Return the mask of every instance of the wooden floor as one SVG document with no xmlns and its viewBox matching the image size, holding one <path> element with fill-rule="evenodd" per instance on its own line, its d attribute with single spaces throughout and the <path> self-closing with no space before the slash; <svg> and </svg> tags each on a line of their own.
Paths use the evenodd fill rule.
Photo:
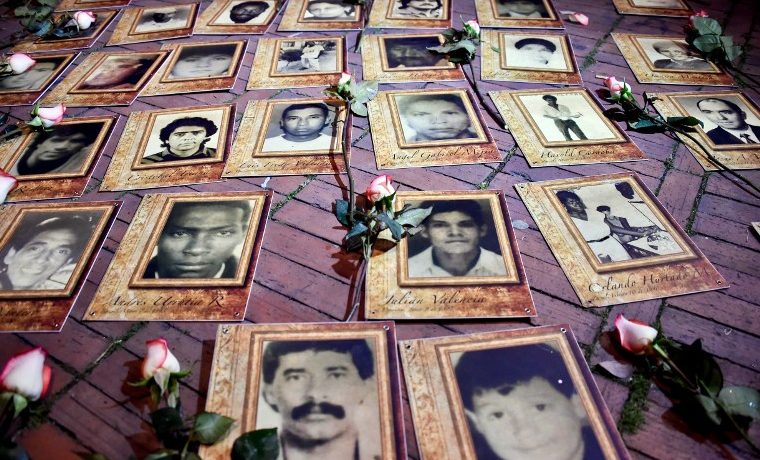
<svg viewBox="0 0 760 460">
<path fill-rule="evenodd" d="M 717 357 L 728 383 L 760 387 L 760 241 L 747 224 L 760 220 L 760 202 L 743 191 L 725 174 L 707 173 L 684 147 L 662 135 L 630 135 L 648 157 L 648 161 L 568 167 L 530 168 L 510 135 L 488 120 L 504 159 L 501 163 L 398 170 L 389 172 L 405 190 L 467 190 L 485 188 L 504 191 L 513 220 L 528 222 L 528 228 L 515 230 L 539 314 L 534 321 L 481 321 L 399 322 L 397 328 L 400 340 L 563 323 L 570 323 L 592 367 L 607 357 L 599 341 L 618 313 L 650 322 L 661 321 L 665 334 L 685 343 L 701 337 L 707 350 Z M 193 371 L 181 393 L 186 408 L 203 408 L 217 323 L 115 322 L 82 322 L 82 316 L 145 191 L 130 193 L 101 193 L 97 191 L 128 114 L 138 110 L 236 102 L 238 124 L 247 100 L 320 94 L 321 89 L 244 91 L 257 40 L 253 35 L 238 82 L 230 92 L 140 98 L 129 107 L 69 109 L 68 116 L 122 114 L 82 200 L 123 199 L 123 209 L 71 315 L 61 333 L 0 334 L 0 363 L 18 351 L 41 345 L 49 351 L 54 370 L 54 387 L 40 425 L 24 434 L 21 441 L 35 459 L 76 459 L 79 452 L 100 451 L 113 460 L 144 455 L 158 446 L 147 425 L 148 411 L 144 400 L 136 400 L 124 382 L 137 365 L 147 339 L 164 336 L 182 363 Z M 514 189 L 515 183 L 628 171 L 636 171 L 732 286 L 725 290 L 595 309 L 584 309 Z M 346 315 L 353 259 L 345 260 L 338 245 L 344 232 L 331 214 L 331 203 L 344 192 L 342 177 L 325 175 L 236 179 L 213 184 L 165 189 L 160 191 L 274 190 L 274 199 L 246 319 L 246 323 L 340 321 Z M 601 86 L 595 75 L 606 74 L 636 81 L 609 34 L 614 31 L 681 34 L 683 19 L 618 15 L 609 0 L 556 0 L 557 9 L 581 11 L 590 17 L 589 27 L 566 23 L 586 85 L 592 91 Z M 701 459 L 753 457 L 747 445 L 741 442 L 722 447 L 684 430 L 682 424 L 669 415 L 670 402 L 654 386 L 646 391 L 645 425 L 636 433 L 623 436 L 634 458 Z M 691 2 L 725 24 L 729 33 L 749 49 L 742 69 L 760 77 L 760 10 L 754 0 Z M 352 167 L 361 189 L 377 174 L 366 118 L 354 118 Z M 632 393 L 630 383 L 612 379 L 595 370 L 593 374 L 615 419 Z M 472 0 L 454 0 L 455 25 L 474 16 Z M 465 82 L 385 85 L 380 89 L 466 87 Z M 404 419 L 411 459 L 418 455 L 408 407 Z M 483 90 L 531 88 L 539 85 L 509 83 L 482 83 Z M 680 86 L 635 85 L 634 92 L 694 89 Z M 157 50 L 161 43 L 147 43 L 107 49 Z M 360 54 L 348 53 L 351 72 L 361 75 Z M 20 26 L 6 16 L 1 34 L 6 37 Z M 14 107 L 10 113 L 18 119 L 27 119 L 28 107 Z M 113 29 L 113 24 L 91 50 L 100 50 Z M 157 5 L 160 0 L 134 0 L 133 5 Z M 750 98 L 760 102 L 758 90 L 744 89 Z M 760 171 L 742 173 L 760 183 Z M 349 47 L 355 42 L 356 33 L 348 33 Z M 752 436 L 760 441 L 760 429 L 755 428 Z M 287 36 L 272 31 L 266 36 Z"/>
</svg>

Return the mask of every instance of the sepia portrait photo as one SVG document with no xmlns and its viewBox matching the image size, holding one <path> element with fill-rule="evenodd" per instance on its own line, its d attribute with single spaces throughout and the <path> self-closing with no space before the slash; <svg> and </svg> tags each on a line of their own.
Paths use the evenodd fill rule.
<svg viewBox="0 0 760 460">
<path fill-rule="evenodd" d="M 64 206 L 48 209 L 43 206 L 28 206 L 18 212 L 0 241 L 0 299 L 39 297 L 67 297 L 71 295 L 109 219 L 112 206 L 93 204 L 89 206 L 74 206 L 69 209 Z"/>
<path fill-rule="evenodd" d="M 414 82 L 462 80 L 464 76 L 461 69 L 457 65 L 452 63 L 443 55 L 430 51 L 429 47 L 439 46 L 444 43 L 444 37 L 440 34 L 423 34 L 368 35 L 363 40 L 362 64 L 364 79 L 382 82 Z"/>
<path fill-rule="evenodd" d="M 247 89 L 274 88 L 287 88 L 317 86 L 329 86 L 338 82 L 345 65 L 344 37 L 320 37 L 318 38 L 288 39 L 277 39 L 263 38 L 258 41 L 257 48 L 248 81 Z"/>
<path fill-rule="evenodd" d="M 443 28 L 451 26 L 451 0 L 382 0 L 372 4 L 368 26 L 373 27 L 403 28 L 408 30 L 415 28 Z"/>
<path fill-rule="evenodd" d="M 37 101 L 46 89 L 54 82 L 76 57 L 75 52 L 66 54 L 44 55 L 32 55 L 36 62 L 32 67 L 22 73 L 0 76 L 0 105 L 19 105 L 32 104 Z"/>
<path fill-rule="evenodd" d="M 116 28 L 108 41 L 108 45 L 114 45 L 145 42 L 177 38 L 191 35 L 198 6 L 197 2 L 188 4 L 172 6 L 149 7 L 129 8 L 125 9 Z"/>
<path fill-rule="evenodd" d="M 167 65 L 167 70 L 161 80 L 167 82 L 190 81 L 230 77 L 234 76 L 245 48 L 245 42 L 239 41 L 237 42 L 226 42 L 185 45 L 179 45 Z"/>
<path fill-rule="evenodd" d="M 217 367 L 211 377 L 208 402 L 239 422 L 233 429 L 233 433 L 276 428 L 282 455 L 288 458 L 320 458 L 331 459 L 386 460 L 406 457 L 404 442 L 398 435 L 395 419 L 399 415 L 398 371 L 393 324 L 388 322 L 358 325 L 317 324 L 235 326 L 229 327 L 223 340 L 216 341 L 215 362 L 230 362 L 230 366 Z M 230 444 L 218 443 L 201 451 L 205 458 L 218 459 L 229 457 Z M 233 388 L 223 387 L 222 381 L 233 382 Z"/>
<path fill-rule="evenodd" d="M 245 34 L 261 34 L 266 31 L 278 11 L 278 2 L 274 0 L 214 0 L 200 14 L 192 33 L 199 34 L 221 35 L 234 33 Z"/>
<path fill-rule="evenodd" d="M 151 52 L 140 53 L 128 52 L 121 53 L 103 53 L 98 61 L 85 76 L 76 83 L 69 93 L 108 93 L 116 91 L 121 92 L 137 92 L 145 83 L 164 58 L 165 53 Z"/>
<path fill-rule="evenodd" d="M 428 199 L 400 199 L 397 205 L 399 209 L 408 204 L 413 208 L 430 209 L 430 214 L 422 223 L 420 232 L 400 242 L 398 251 L 399 269 L 399 285 L 499 284 L 519 282 L 518 276 L 498 198 L 492 194 L 476 197 L 469 195 L 442 197 L 433 193 Z"/>
<path fill-rule="evenodd" d="M 644 15 L 679 17 L 687 17 L 693 13 L 691 9 L 684 0 L 613 0 L 613 3 L 620 14 Z"/>
<path fill-rule="evenodd" d="M 362 9 L 364 6 L 351 0 L 293 0 L 287 5 L 279 26 L 278 31 L 308 31 L 331 30 L 355 30 L 361 28 L 363 19 Z"/>
<path fill-rule="evenodd" d="M 476 0 L 476 9 L 479 23 L 483 26 L 488 27 L 517 28 L 562 28 L 562 23 L 550 0 Z"/>
</svg>

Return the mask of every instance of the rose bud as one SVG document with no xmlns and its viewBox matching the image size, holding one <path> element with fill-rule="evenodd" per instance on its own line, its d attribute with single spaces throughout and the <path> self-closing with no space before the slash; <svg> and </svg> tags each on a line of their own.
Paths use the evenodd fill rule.
<svg viewBox="0 0 760 460">
<path fill-rule="evenodd" d="M 4 203 L 5 200 L 8 194 L 18 187 L 18 180 L 13 176 L 0 169 L 0 204 Z"/>
<path fill-rule="evenodd" d="M 63 104 L 58 104 L 57 106 L 49 107 L 37 107 L 31 114 L 35 115 L 35 119 L 39 119 L 40 123 L 46 128 L 53 126 L 60 122 L 63 118 L 66 108 Z"/>
<path fill-rule="evenodd" d="M 475 20 L 470 20 L 465 23 L 464 28 L 469 34 L 471 37 L 478 38 L 480 37 L 480 27 L 477 21 Z"/>
<path fill-rule="evenodd" d="M 582 25 L 587 26 L 589 23 L 589 19 L 585 14 L 579 13 L 575 13 L 575 12 L 569 14 L 568 18 L 571 22 L 578 23 Z"/>
<path fill-rule="evenodd" d="M 365 193 L 366 197 L 372 202 L 374 203 L 379 201 L 394 194 L 395 190 L 392 184 L 392 178 L 386 175 L 382 175 L 374 179 L 370 184 Z"/>
<path fill-rule="evenodd" d="M 96 19 L 96 15 L 89 11 L 77 11 L 73 16 L 74 20 L 81 31 L 89 28 Z"/>
<path fill-rule="evenodd" d="M 619 313 L 614 323 L 619 336 L 621 346 L 626 350 L 634 354 L 639 355 L 644 354 L 658 335 L 658 330 L 643 322 L 636 320 L 629 320 Z"/>
<path fill-rule="evenodd" d="M 20 74 L 26 71 L 33 66 L 36 62 L 35 60 L 26 54 L 22 53 L 15 53 L 8 58 L 8 62 L 12 70 L 13 74 Z"/>
<path fill-rule="evenodd" d="M 45 359 L 48 353 L 41 347 L 36 348 L 16 355 L 8 361 L 0 374 L 0 391 L 10 391 L 21 395 L 32 401 L 38 400 L 46 394 L 49 388 L 52 372 L 51 368 L 45 364 Z"/>
<path fill-rule="evenodd" d="M 175 373 L 180 372 L 180 364 L 174 355 L 170 352 L 166 340 L 160 338 L 147 341 L 146 343 L 148 347 L 146 355 L 142 364 L 142 375 L 145 380 L 153 376 L 162 371 L 168 373 Z"/>
</svg>

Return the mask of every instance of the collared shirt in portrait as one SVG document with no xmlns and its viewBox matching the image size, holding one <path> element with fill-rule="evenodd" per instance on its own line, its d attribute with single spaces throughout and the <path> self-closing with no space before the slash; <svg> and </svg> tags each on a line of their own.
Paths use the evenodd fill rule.
<svg viewBox="0 0 760 460">
<path fill-rule="evenodd" d="M 322 150 L 329 150 L 332 146 L 333 137 L 320 133 L 317 138 L 307 141 L 299 142 L 286 139 L 283 134 L 273 137 L 265 139 L 262 149 L 263 152 L 280 151 L 299 151 Z"/>
<path fill-rule="evenodd" d="M 608 225 L 604 221 L 604 215 L 597 213 L 602 218 L 593 218 L 597 215 L 590 215 L 588 221 L 571 216 L 576 227 L 599 260 L 603 262 L 608 260 L 613 262 L 631 260 L 630 256 L 621 243 L 613 237 L 612 232 Z"/>
<path fill-rule="evenodd" d="M 215 275 L 211 278 L 220 279 L 235 278 L 238 265 L 238 259 L 234 256 L 230 256 L 222 265 Z M 160 277 L 158 273 L 158 264 L 157 257 L 153 257 L 149 262 L 146 268 L 143 278 L 159 279 Z"/>
<path fill-rule="evenodd" d="M 435 264 L 433 256 L 433 249 L 432 246 L 418 254 L 409 258 L 408 263 L 408 271 L 410 277 L 451 277 L 457 275 L 453 275 L 441 267 Z M 495 276 L 506 275 L 506 268 L 502 256 L 490 250 L 480 247 L 480 254 L 475 265 L 463 276 Z"/>
<path fill-rule="evenodd" d="M 752 144 L 750 143 L 760 144 L 760 126 L 749 125 L 743 130 L 737 130 L 724 128 L 719 126 L 708 131 L 707 134 L 714 143 L 719 145 L 734 144 Z"/>
<path fill-rule="evenodd" d="M 560 104 L 558 104 L 556 108 L 551 106 L 544 107 L 543 112 L 546 117 L 556 120 L 570 120 L 573 114 L 567 106 Z"/>
<path fill-rule="evenodd" d="M 172 153 L 167 149 L 155 154 L 145 157 L 141 161 L 142 164 L 149 164 L 174 161 L 189 160 L 204 158 L 210 158 L 216 156 L 216 149 L 208 147 L 206 147 L 190 156 L 184 157 L 178 156 Z"/>
</svg>

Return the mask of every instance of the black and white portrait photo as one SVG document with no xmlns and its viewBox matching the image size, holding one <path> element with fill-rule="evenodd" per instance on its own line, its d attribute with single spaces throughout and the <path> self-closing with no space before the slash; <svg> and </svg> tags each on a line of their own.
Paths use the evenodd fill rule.
<svg viewBox="0 0 760 460">
<path fill-rule="evenodd" d="M 606 458 L 589 421 L 588 413 L 559 350 L 546 343 L 537 343 L 450 353 L 458 389 L 477 460 L 600 460 Z"/>
<path fill-rule="evenodd" d="M 620 136 L 605 121 L 602 114 L 585 93 L 575 92 L 563 93 L 559 92 L 518 95 L 518 100 L 524 107 L 529 120 L 535 129 L 549 142 L 560 142 L 616 139 Z"/>
<path fill-rule="evenodd" d="M 341 339 L 295 340 L 291 341 L 264 341 L 261 359 L 256 424 L 256 429 L 277 428 L 280 440 L 282 458 L 295 459 L 303 458 L 372 460 L 381 458 L 381 427 L 378 397 L 378 374 L 373 341 L 360 338 Z"/>
<path fill-rule="evenodd" d="M 496 11 L 496 17 L 502 18 L 521 19 L 534 19 L 551 18 L 550 11 L 545 0 L 493 0 Z"/>
<path fill-rule="evenodd" d="M 280 47 L 276 56 L 276 66 L 272 75 L 282 75 L 302 73 L 332 73 L 339 72 L 339 40 L 285 40 L 279 42 Z"/>
<path fill-rule="evenodd" d="M 664 220 L 658 217 L 653 203 L 636 192 L 631 182 L 626 181 L 612 183 L 608 182 L 569 189 L 554 190 L 557 199 L 566 215 L 582 239 L 579 244 L 586 245 L 600 264 L 681 254 L 685 253 L 685 243 L 679 243 L 680 238 Z"/>
<path fill-rule="evenodd" d="M 425 143 L 445 143 L 458 140 L 486 140 L 480 131 L 480 123 L 475 115 L 471 104 L 462 93 L 450 92 L 421 92 L 408 95 L 395 95 L 394 99 L 400 121 L 404 142 L 408 144 Z"/>
<path fill-rule="evenodd" d="M 392 11 L 388 18 L 399 19 L 441 19 L 446 18 L 444 0 L 392 0 Z"/>
<path fill-rule="evenodd" d="M 423 36 L 380 37 L 382 56 L 385 61 L 383 68 L 390 70 L 410 70 L 431 69 L 450 68 L 455 67 L 442 55 L 428 50 L 429 47 L 438 46 L 442 44 L 441 37 L 437 35 Z"/>
<path fill-rule="evenodd" d="M 141 34 L 159 32 L 186 28 L 190 26 L 192 22 L 192 15 L 195 11 L 195 4 L 183 5 L 161 7 L 157 7 L 143 8 L 141 13 L 131 31 L 131 34 Z"/>
<path fill-rule="evenodd" d="M 686 9 L 686 6 L 682 0 L 627 0 L 635 7 L 657 8 L 670 9 Z"/>
<path fill-rule="evenodd" d="M 716 67 L 690 50 L 687 43 L 683 40 L 675 40 L 659 38 L 637 38 L 645 57 L 654 69 L 661 70 L 691 71 L 698 72 L 719 72 Z"/>
<path fill-rule="evenodd" d="M 0 93 L 31 92 L 41 91 L 45 89 L 63 69 L 63 68 L 70 60 L 70 56 L 34 56 L 36 63 L 30 68 L 22 73 L 0 76 Z"/>
<path fill-rule="evenodd" d="M 162 280 L 203 280 L 212 286 L 215 280 L 228 281 L 238 279 L 247 267 L 247 260 L 242 258 L 244 244 L 251 228 L 252 201 L 247 199 L 207 199 L 203 200 L 181 200 L 169 203 L 170 209 L 162 226 L 160 222 L 155 246 L 147 249 L 151 256 L 144 268 L 138 267 L 139 274 L 143 280 L 157 280 L 154 285 Z"/>
<path fill-rule="evenodd" d="M 737 94 L 717 94 L 713 95 L 705 94 L 706 95 L 678 96 L 672 98 L 685 109 L 688 114 L 701 120 L 704 124 L 703 130 L 712 143 L 719 147 L 726 147 L 747 146 L 760 148 L 760 111 Z"/>
<path fill-rule="evenodd" d="M 163 54 L 155 53 L 118 53 L 105 56 L 70 92 L 100 92 L 123 91 L 137 91 L 147 79 L 152 71 L 162 59 Z"/>
<path fill-rule="evenodd" d="M 218 158 L 221 154 L 220 143 L 224 139 L 220 135 L 220 130 L 224 125 L 226 118 L 226 113 L 222 108 L 213 110 L 198 110 L 193 112 L 183 111 L 160 114 L 155 117 L 139 164 L 159 166 L 164 163 L 186 162 L 197 163 Z"/>
<path fill-rule="evenodd" d="M 502 34 L 502 48 L 504 55 L 504 68 L 528 69 L 532 70 L 570 72 L 574 71 L 564 37 L 547 35 L 541 36 L 531 36 L 511 34 Z"/>
<path fill-rule="evenodd" d="M 276 152 L 286 153 L 319 151 L 328 152 L 334 149 L 337 141 L 335 120 L 336 112 L 336 107 L 319 100 L 311 102 L 307 101 L 279 103 L 272 105 L 261 151 L 268 154 Z"/>
<path fill-rule="evenodd" d="M 408 240 L 406 271 L 408 278 L 438 278 L 507 277 L 508 271 L 496 225 L 503 225 L 503 219 L 496 220 L 492 212 L 490 199 L 435 199 L 437 200 L 414 201 L 404 201 L 416 208 L 431 209 L 430 215 L 422 222 L 421 231 Z"/>
<path fill-rule="evenodd" d="M 358 5 L 344 0 L 305 0 L 305 7 L 301 21 L 354 21 L 358 20 Z"/>
<path fill-rule="evenodd" d="M 180 46 L 177 56 L 170 65 L 170 69 L 166 80 L 170 81 L 196 79 L 229 77 L 234 75 L 235 65 L 241 53 L 243 47 L 235 43 L 221 43 L 219 44 L 208 44 Z"/>
<path fill-rule="evenodd" d="M 261 25 L 266 24 L 274 12 L 275 2 L 271 0 L 234 0 L 228 2 L 217 16 L 209 22 L 209 25 Z"/>
<path fill-rule="evenodd" d="M 69 210 L 65 209 L 52 209 L 50 210 L 32 210 L 20 213 L 0 247 L 0 296 L 5 297 L 12 295 L 6 291 L 55 291 L 64 292 L 69 282 L 76 282 L 75 275 L 86 261 L 83 260 L 91 241 L 97 238 L 96 230 L 102 227 L 102 221 L 106 216 L 104 210 L 88 209 Z"/>
<path fill-rule="evenodd" d="M 53 131 L 43 132 L 33 134 L 30 141 L 10 167 L 9 173 L 20 178 L 18 180 L 63 177 L 69 177 L 83 174 L 84 170 L 94 154 L 93 149 L 97 148 L 96 142 L 107 127 L 105 122 L 77 122 L 58 125 Z"/>
</svg>

